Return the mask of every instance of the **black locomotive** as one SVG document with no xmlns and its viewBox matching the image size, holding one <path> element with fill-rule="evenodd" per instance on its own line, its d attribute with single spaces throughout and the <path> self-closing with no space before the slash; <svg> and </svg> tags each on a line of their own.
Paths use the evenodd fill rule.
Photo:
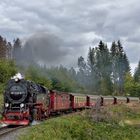
<svg viewBox="0 0 140 140">
<path fill-rule="evenodd" d="M 15 123 L 14 120 L 23 120 L 17 123 L 25 124 L 28 123 L 34 119 L 37 118 L 37 114 L 39 114 L 38 110 L 39 112 L 45 116 L 45 114 L 47 107 L 48 104 L 47 103 L 49 98 L 47 97 L 48 95 L 48 90 L 44 87 L 38 84 L 33 83 L 35 82 L 28 81 L 24 79 L 15 78 L 10 80 L 9 81 L 6 88 L 4 95 L 4 110 L 3 114 L 5 122 L 9 121 L 13 123 L 14 124 L 18 122 L 16 121 Z M 41 108 L 44 107 L 46 108 Z"/>
</svg>

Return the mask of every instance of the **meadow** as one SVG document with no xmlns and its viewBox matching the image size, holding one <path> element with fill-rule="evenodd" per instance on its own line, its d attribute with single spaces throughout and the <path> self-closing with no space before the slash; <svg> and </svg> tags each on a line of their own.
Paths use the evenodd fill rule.
<svg viewBox="0 0 140 140">
<path fill-rule="evenodd" d="M 75 115 L 71 115 L 50 119 L 38 125 L 28 128 L 27 133 L 20 136 L 19 140 L 68 140 L 118 140 L 139 140 L 140 138 L 140 108 L 138 105 L 132 106 L 121 105 L 117 105 L 115 106 L 111 106 L 107 108 L 106 107 L 101 109 L 102 110 L 95 111 L 94 109 L 88 110 L 86 110 Z"/>
</svg>

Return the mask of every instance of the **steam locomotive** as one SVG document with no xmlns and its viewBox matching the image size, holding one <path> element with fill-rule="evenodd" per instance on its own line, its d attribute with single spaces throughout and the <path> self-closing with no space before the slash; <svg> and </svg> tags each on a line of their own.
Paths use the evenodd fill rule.
<svg viewBox="0 0 140 140">
<path fill-rule="evenodd" d="M 16 78 L 9 80 L 9 81 L 5 90 L 4 97 L 4 102 L 3 121 L 4 123 L 14 125 L 25 125 L 29 124 L 32 120 L 37 119 L 41 119 L 47 117 L 47 109 L 49 101 L 48 92 L 48 90 L 44 87 L 40 85 L 30 81 L 25 80 L 25 79 Z"/>
<path fill-rule="evenodd" d="M 4 97 L 3 118 L 1 122 L 5 124 L 12 125 L 28 125 L 34 120 L 42 120 L 52 115 L 67 112 L 84 109 L 85 108 L 89 108 L 93 107 L 110 105 L 117 104 L 123 104 L 132 102 L 135 103 L 139 103 L 140 99 L 135 97 L 121 97 L 103 96 L 91 95 L 79 94 L 63 92 L 59 92 L 54 90 L 49 91 L 46 87 L 42 86 L 31 81 L 26 80 L 23 78 L 17 76 L 10 80 L 9 81 L 5 90 Z"/>
</svg>

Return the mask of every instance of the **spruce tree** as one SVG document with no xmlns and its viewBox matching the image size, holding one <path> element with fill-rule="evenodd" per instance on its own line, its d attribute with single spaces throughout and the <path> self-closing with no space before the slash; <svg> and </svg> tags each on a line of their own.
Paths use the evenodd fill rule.
<svg viewBox="0 0 140 140">
<path fill-rule="evenodd" d="M 118 60 L 120 61 L 118 61 L 119 69 L 119 82 L 118 80 L 119 84 L 119 93 L 122 94 L 123 94 L 124 90 L 124 80 L 126 73 L 130 72 L 130 68 L 128 59 L 123 49 L 122 45 L 120 41 L 118 41 L 118 45 L 117 43 L 119 52 L 118 58 L 119 56 Z"/>
<path fill-rule="evenodd" d="M 82 86 L 86 87 L 88 84 L 88 77 L 87 79 L 88 75 L 88 72 L 89 74 L 87 67 L 87 65 L 83 57 L 81 55 L 78 59 L 78 66 L 79 70 L 77 74 L 77 79 Z"/>
<path fill-rule="evenodd" d="M 122 95 L 124 92 L 124 80 L 126 73 L 130 72 L 130 68 L 129 63 L 127 56 L 124 51 L 122 45 L 120 41 L 116 42 L 118 43 L 113 42 L 112 44 L 111 51 L 112 67 L 112 78 L 113 82 L 114 86 L 113 84 L 115 94 L 119 93 L 120 94 Z"/>
<path fill-rule="evenodd" d="M 113 93 L 116 94 L 117 94 L 118 90 L 118 60 L 117 62 L 118 58 L 118 50 L 116 42 L 114 42 L 116 41 L 112 42 L 111 49 L 110 48 L 111 59 L 111 63 L 112 69 L 111 67 L 112 71 L 111 77 L 113 84 Z"/>
<path fill-rule="evenodd" d="M 100 79 L 100 90 L 102 94 L 110 94 L 112 93 L 112 89 L 111 74 L 111 62 L 110 53 L 106 44 L 105 44 L 101 41 L 100 40 L 96 53 L 96 64 L 98 76 Z"/>
<path fill-rule="evenodd" d="M 18 60 L 22 59 L 21 56 L 22 58 L 21 53 L 22 55 L 21 50 L 22 52 L 21 48 L 22 48 L 21 42 L 19 38 L 16 39 L 12 42 L 14 42 L 13 49 L 13 57 L 16 61 L 20 61 Z"/>
<path fill-rule="evenodd" d="M 134 76 L 134 81 L 140 83 L 140 62 L 139 60 L 137 68 L 135 69 Z"/>
<path fill-rule="evenodd" d="M 89 82 L 88 83 L 90 84 L 88 85 L 90 90 L 95 93 L 97 94 L 99 90 L 99 79 L 97 71 L 96 62 L 96 50 L 97 49 L 93 48 L 90 47 L 89 49 L 87 62 L 89 63 L 87 63 L 89 72 L 88 77 Z"/>
</svg>

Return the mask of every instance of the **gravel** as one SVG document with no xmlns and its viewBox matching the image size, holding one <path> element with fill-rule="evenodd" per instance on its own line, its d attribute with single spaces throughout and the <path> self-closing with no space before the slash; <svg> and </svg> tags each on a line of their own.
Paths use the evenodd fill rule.
<svg viewBox="0 0 140 140">
<path fill-rule="evenodd" d="M 23 128 L 18 130 L 17 130 L 7 134 L 8 135 L 5 135 L 1 137 L 0 136 L 0 140 L 18 140 L 19 136 L 26 133 L 27 132 L 27 128 Z"/>
</svg>

